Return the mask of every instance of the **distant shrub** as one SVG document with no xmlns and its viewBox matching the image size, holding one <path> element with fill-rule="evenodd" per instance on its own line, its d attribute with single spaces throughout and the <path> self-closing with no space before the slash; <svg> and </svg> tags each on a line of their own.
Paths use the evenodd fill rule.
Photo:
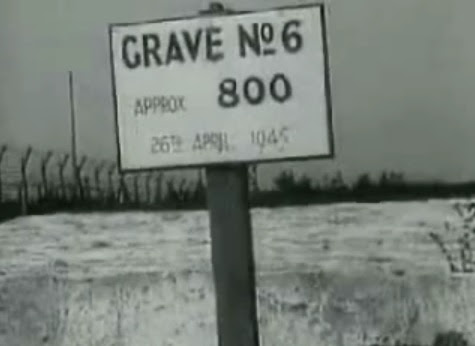
<svg viewBox="0 0 475 346">
<path fill-rule="evenodd" d="M 366 190 L 370 189 L 373 185 L 373 183 L 369 174 L 365 173 L 361 175 L 360 175 L 357 180 L 354 186 L 354 190 Z"/>
<path fill-rule="evenodd" d="M 468 342 L 463 334 L 455 331 L 448 331 L 450 332 L 441 333 L 437 334 L 437 335 L 433 343 L 433 346 L 468 346 Z"/>
<path fill-rule="evenodd" d="M 445 257 L 450 269 L 454 273 L 473 273 L 475 264 L 473 253 L 473 242 L 475 239 L 475 201 L 466 201 L 464 202 L 454 202 L 453 207 L 459 217 L 460 223 L 456 224 L 447 222 L 444 223 L 444 228 L 446 233 L 446 237 L 433 232 L 428 233 L 437 245 Z M 453 244 L 456 246 L 451 246 Z"/>
</svg>

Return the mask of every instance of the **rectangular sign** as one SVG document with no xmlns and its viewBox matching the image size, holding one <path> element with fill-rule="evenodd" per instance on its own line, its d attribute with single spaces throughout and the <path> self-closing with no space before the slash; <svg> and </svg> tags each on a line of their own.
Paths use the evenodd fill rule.
<svg viewBox="0 0 475 346">
<path fill-rule="evenodd" d="M 110 26 L 110 42 L 120 168 L 124 171 L 158 168 L 192 166 L 240 162 L 255 162 L 307 158 L 329 157 L 333 155 L 332 133 L 324 17 L 322 5 L 307 6 L 219 16 L 207 16 L 128 24 L 114 24 Z"/>
</svg>

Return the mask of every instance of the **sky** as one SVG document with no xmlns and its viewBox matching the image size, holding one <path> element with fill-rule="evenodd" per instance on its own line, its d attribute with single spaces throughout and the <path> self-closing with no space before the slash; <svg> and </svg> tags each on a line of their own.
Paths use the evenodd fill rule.
<svg viewBox="0 0 475 346">
<path fill-rule="evenodd" d="M 475 2 L 464 0 L 327 0 L 327 6 L 331 83 L 336 155 L 335 159 L 311 162 L 264 165 L 259 170 L 262 181 L 269 182 L 277 168 L 295 167 L 301 172 L 316 176 L 341 170 L 348 181 L 365 171 L 375 175 L 384 170 L 400 171 L 413 180 L 441 180 L 448 181 L 475 180 L 475 161 L 473 157 L 475 121 L 475 43 L 473 39 Z M 208 1 L 176 0 L 1 0 L 0 5 L 0 140 L 16 147 L 25 147 L 30 144 L 39 150 L 69 150 L 70 143 L 67 71 L 73 71 L 78 129 L 78 149 L 80 153 L 97 158 L 116 159 L 116 150 L 107 28 L 109 23 L 136 21 L 193 15 L 207 6 Z M 293 0 L 228 0 L 223 3 L 236 10 L 252 10 L 307 3 Z"/>
</svg>

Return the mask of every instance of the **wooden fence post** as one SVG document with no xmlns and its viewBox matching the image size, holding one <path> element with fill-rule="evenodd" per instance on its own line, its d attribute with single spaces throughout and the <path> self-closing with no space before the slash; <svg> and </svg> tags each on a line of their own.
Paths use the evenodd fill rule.
<svg viewBox="0 0 475 346">
<path fill-rule="evenodd" d="M 115 197 L 113 180 L 112 176 L 113 176 L 116 166 L 117 165 L 113 164 L 109 167 L 108 172 L 108 197 L 112 203 Z"/>
<path fill-rule="evenodd" d="M 257 169 L 257 165 L 255 164 L 249 166 L 250 180 L 250 189 L 252 193 L 257 193 L 259 190 L 258 182 Z"/>
<path fill-rule="evenodd" d="M 160 171 L 155 178 L 155 194 L 154 199 L 156 204 L 161 205 L 162 201 L 162 196 L 163 192 L 162 189 L 163 175 Z"/>
<path fill-rule="evenodd" d="M 84 195 L 85 201 L 91 202 L 91 189 L 90 178 L 89 176 L 85 176 L 84 179 Z"/>
<path fill-rule="evenodd" d="M 22 195 L 24 200 L 26 212 L 27 212 L 27 209 L 29 198 L 28 184 L 27 177 L 27 169 L 29 161 L 31 157 L 32 152 L 32 148 L 33 147 L 29 146 L 26 151 L 25 155 L 21 158 L 21 177 L 22 191 L 23 191 Z"/>
<path fill-rule="evenodd" d="M 2 173 L 1 168 L 2 162 L 4 158 L 5 154 L 7 150 L 7 145 L 2 145 L 0 149 L 0 203 L 4 202 L 3 201 L 3 190 Z"/>
<path fill-rule="evenodd" d="M 97 193 L 97 199 L 101 199 L 103 197 L 103 193 L 101 185 L 100 175 L 102 170 L 103 170 L 105 163 L 103 160 L 102 162 L 100 162 L 98 166 L 95 167 L 94 172 L 95 186 Z"/>
<path fill-rule="evenodd" d="M 187 182 L 186 178 L 182 178 L 182 179 L 178 185 L 177 190 L 178 197 L 180 204 L 181 202 L 183 206 L 186 204 L 187 200 L 189 197 L 189 191 L 187 191 Z"/>
<path fill-rule="evenodd" d="M 152 176 L 149 172 L 149 174 L 147 174 L 145 178 L 145 182 L 146 204 L 150 204 L 151 202 L 151 182 Z"/>
<path fill-rule="evenodd" d="M 27 216 L 27 205 L 25 197 L 25 193 L 23 184 L 19 184 L 18 187 L 18 201 L 20 205 L 21 215 L 25 216 L 26 214 Z"/>
<path fill-rule="evenodd" d="M 48 197 L 49 191 L 47 176 L 47 166 L 51 159 L 53 155 L 53 151 L 48 151 L 41 161 L 41 173 L 42 181 L 44 196 L 46 198 Z"/>
<path fill-rule="evenodd" d="M 127 204 L 131 203 L 130 202 L 130 196 L 129 192 L 125 179 L 125 175 L 124 173 L 120 173 L 120 188 L 122 199 L 123 197 L 122 203 Z"/>
<path fill-rule="evenodd" d="M 135 205 L 139 205 L 140 201 L 139 190 L 139 175 L 137 174 L 135 174 L 133 178 L 134 194 L 134 203 Z"/>
<path fill-rule="evenodd" d="M 41 201 L 42 197 L 42 185 L 43 184 L 39 183 L 37 184 L 36 185 L 37 193 L 37 197 L 36 202 L 39 203 L 37 202 Z"/>
<path fill-rule="evenodd" d="M 65 200 L 67 199 L 65 182 L 64 175 L 64 170 L 67 163 L 69 159 L 69 154 L 65 154 L 62 160 L 60 160 L 58 164 L 59 168 L 60 190 L 61 189 L 62 198 Z"/>
<path fill-rule="evenodd" d="M 76 187 L 79 193 L 79 199 L 81 202 L 84 201 L 85 194 L 84 191 L 84 187 L 82 181 L 81 174 L 82 176 L 82 171 L 87 161 L 87 157 L 86 156 L 82 156 L 80 161 L 77 167 L 76 168 L 76 179 L 77 187 Z"/>
</svg>

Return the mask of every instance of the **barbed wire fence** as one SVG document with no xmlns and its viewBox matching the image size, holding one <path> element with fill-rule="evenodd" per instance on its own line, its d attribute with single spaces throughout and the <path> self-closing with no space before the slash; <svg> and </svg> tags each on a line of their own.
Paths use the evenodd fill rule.
<svg viewBox="0 0 475 346">
<path fill-rule="evenodd" d="M 50 150 L 39 150 L 31 146 L 22 148 L 0 143 L 0 212 L 9 209 L 11 213 L 24 215 L 65 209 L 138 208 L 160 208 L 195 207 L 204 205 L 206 180 L 203 169 L 197 169 L 197 174 L 192 178 L 185 178 L 159 171 L 120 174 L 115 162 L 86 156 L 79 156 L 76 171 L 69 153 Z M 251 193 L 258 191 L 257 167 L 252 164 L 249 168 L 249 186 Z"/>
<path fill-rule="evenodd" d="M 143 179 L 142 174 L 124 175 L 119 174 L 115 163 L 86 156 L 81 156 L 76 168 L 78 179 L 75 179 L 73 163 L 69 154 L 52 151 L 41 151 L 30 146 L 25 149 L 20 149 L 3 143 L 0 147 L 0 202 L 2 206 L 19 207 L 22 214 L 27 214 L 37 209 L 52 207 L 89 206 L 93 207 L 106 206 L 118 206 L 127 204 L 131 202 L 130 191 L 134 191 L 134 204 L 151 204 L 153 176 L 155 180 L 161 182 L 161 172 L 150 173 L 146 183 L 148 190 L 140 189 Z M 141 196 L 146 194 L 146 198 Z"/>
</svg>

